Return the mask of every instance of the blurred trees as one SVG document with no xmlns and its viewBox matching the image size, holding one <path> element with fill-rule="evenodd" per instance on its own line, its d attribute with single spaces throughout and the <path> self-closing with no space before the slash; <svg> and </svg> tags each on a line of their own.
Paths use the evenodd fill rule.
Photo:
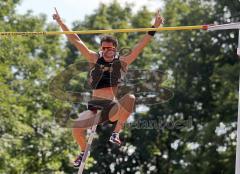
<svg viewBox="0 0 240 174">
<path fill-rule="evenodd" d="M 98 136 L 94 142 L 87 165 L 86 173 L 151 173 L 174 174 L 193 173 L 200 174 L 219 173 L 230 174 L 234 172 L 235 158 L 237 107 L 237 101 L 239 66 L 236 54 L 237 42 L 237 30 L 211 32 L 201 31 L 183 31 L 159 32 L 137 60 L 131 65 L 129 69 L 144 69 L 150 72 L 155 69 L 167 72 L 171 81 L 168 85 L 174 93 L 174 97 L 166 103 L 149 106 L 147 111 L 143 112 L 136 111 L 132 117 L 134 121 L 127 125 L 120 137 L 124 140 L 124 146 L 117 148 L 111 146 L 107 143 L 112 127 L 107 125 L 98 127 Z M 70 43 L 57 36 L 29 36 L 27 37 L 0 37 L 0 60 L 0 173 L 71 173 L 75 171 L 70 164 L 79 150 L 71 135 L 70 129 L 60 127 L 54 120 L 56 109 L 61 108 L 64 103 L 51 97 L 48 91 L 48 85 L 51 79 L 69 65 L 85 60 Z M 165 0 L 163 14 L 166 19 L 166 26 L 195 25 L 210 23 L 223 23 L 237 20 L 240 5 L 238 0 L 225 1 Z M 123 28 L 149 27 L 154 14 L 144 7 L 134 14 L 130 3 L 122 7 L 116 0 L 108 5 L 102 4 L 92 14 L 85 17 L 84 21 L 74 21 L 72 30 Z M 0 3 L 0 31 L 47 31 L 58 30 L 57 24 L 46 24 L 46 16 L 33 16 L 30 11 L 24 15 L 15 14 L 15 8 L 19 1 L 9 0 Z M 144 33 L 122 33 L 114 35 L 119 39 L 120 48 L 127 47 L 132 48 Z M 83 35 L 80 36 L 91 49 L 98 51 L 99 35 Z M 77 91 L 81 89 L 81 84 L 76 82 L 73 87 Z"/>
<path fill-rule="evenodd" d="M 55 108 L 58 104 L 52 99 L 48 93 L 48 84 L 51 77 L 64 65 L 63 58 L 65 52 L 62 51 L 62 42 L 59 37 L 54 36 L 48 37 L 37 37 L 33 36 L 23 37 L 18 37 L 1 37 L 0 40 L 1 45 L 0 50 L 0 109 L 0 133 L 0 173 L 51 173 L 51 171 L 60 171 L 63 164 L 67 164 L 69 160 L 67 155 L 61 154 L 68 154 L 68 145 L 62 142 L 67 141 L 72 142 L 71 134 L 67 135 L 65 130 L 60 129 L 58 125 L 53 124 Z M 19 15 L 15 13 L 14 9 L 18 1 L 9 0 L 7 1 L 1 1 L 0 5 L 1 23 L 1 31 L 33 31 L 56 30 L 56 26 L 51 24 L 46 24 L 46 16 L 33 16 L 30 12 L 24 15 Z M 68 170 L 66 166 L 65 170 Z"/>
<path fill-rule="evenodd" d="M 225 31 L 207 32 L 203 31 L 163 32 L 163 41 L 161 47 L 167 51 L 162 52 L 164 60 L 163 65 L 172 70 L 174 79 L 174 91 L 175 97 L 166 104 L 152 109 L 149 113 L 154 117 L 158 116 L 162 119 L 169 119 L 174 122 L 180 119 L 192 120 L 192 127 L 185 127 L 184 129 L 172 130 L 164 130 L 159 134 L 155 136 L 155 141 L 154 145 L 158 147 L 161 155 L 157 156 L 150 162 L 160 167 L 159 173 L 200 173 L 204 174 L 211 173 L 234 173 L 236 136 L 237 104 L 237 96 L 239 69 L 238 58 L 236 54 L 237 42 L 238 35 L 236 31 Z M 233 8 L 232 3 L 215 1 L 192 1 L 172 0 L 166 1 L 164 15 L 167 19 L 166 26 L 208 24 L 214 23 L 219 24 L 229 21 L 230 14 L 236 14 L 239 9 Z M 239 2 L 234 1 L 235 4 L 239 6 Z M 220 8 L 225 10 L 220 12 Z M 167 156 L 164 160 L 164 154 Z"/>
</svg>

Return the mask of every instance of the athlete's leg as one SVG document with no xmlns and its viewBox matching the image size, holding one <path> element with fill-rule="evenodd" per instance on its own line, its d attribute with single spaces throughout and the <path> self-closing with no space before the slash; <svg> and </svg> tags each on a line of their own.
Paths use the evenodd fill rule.
<svg viewBox="0 0 240 174">
<path fill-rule="evenodd" d="M 84 128 L 76 126 L 79 124 L 75 124 L 72 129 L 72 134 L 74 138 L 79 146 L 81 152 L 73 163 L 74 167 L 79 167 L 84 159 L 87 152 L 85 152 L 85 148 L 88 152 L 88 147 L 86 141 L 86 129 L 90 128 L 88 127 L 84 127 Z M 96 114 L 92 111 L 88 110 L 83 112 L 78 115 L 79 118 L 77 120 L 84 120 L 84 118 L 87 119 L 93 114 Z M 83 122 L 85 121 L 81 121 Z M 81 125 L 83 125 L 82 123 Z"/>
<path fill-rule="evenodd" d="M 135 96 L 131 94 L 125 94 L 118 102 L 118 104 L 114 105 L 112 109 L 110 110 L 109 115 L 110 121 L 115 122 L 113 121 L 117 121 L 117 123 L 115 127 L 114 132 L 120 132 L 120 131 L 124 125 L 124 124 L 132 112 L 133 112 L 134 108 L 135 100 Z"/>
<path fill-rule="evenodd" d="M 86 128 L 72 128 L 72 134 L 78 145 L 79 145 L 80 151 L 85 151 L 86 145 Z"/>
<path fill-rule="evenodd" d="M 87 127 L 81 128 L 83 127 L 78 127 L 78 124 L 74 124 L 73 123 L 72 134 L 73 136 L 79 146 L 80 150 L 80 151 L 84 151 L 86 147 L 86 130 L 91 127 Z M 86 120 L 93 114 L 95 113 L 91 112 L 93 111 L 87 110 L 85 111 L 84 111 L 78 115 L 79 119 L 83 120 L 82 123 L 84 122 L 84 118 Z M 77 123 L 78 118 L 77 120 L 76 118 L 76 123 Z"/>
</svg>

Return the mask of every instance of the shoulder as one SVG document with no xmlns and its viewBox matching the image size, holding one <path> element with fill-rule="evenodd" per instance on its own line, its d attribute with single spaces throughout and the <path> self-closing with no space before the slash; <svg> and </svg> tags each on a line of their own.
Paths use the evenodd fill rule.
<svg viewBox="0 0 240 174">
<path fill-rule="evenodd" d="M 90 56 L 88 60 L 89 63 L 96 63 L 99 58 L 99 56 L 98 52 L 91 51 L 90 54 Z"/>
</svg>

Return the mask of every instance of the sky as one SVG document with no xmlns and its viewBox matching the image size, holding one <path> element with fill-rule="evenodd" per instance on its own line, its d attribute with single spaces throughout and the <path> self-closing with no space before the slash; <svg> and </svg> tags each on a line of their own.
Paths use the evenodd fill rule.
<svg viewBox="0 0 240 174">
<path fill-rule="evenodd" d="M 78 20 L 83 20 L 85 15 L 89 15 L 93 13 L 95 9 L 97 9 L 100 3 L 104 3 L 107 4 L 113 1 L 111 0 L 22 0 L 21 4 L 17 7 L 17 12 L 21 14 L 25 14 L 28 10 L 32 10 L 33 14 L 37 15 L 41 13 L 43 13 L 47 15 L 48 22 L 52 21 L 52 15 L 54 11 L 54 7 L 56 7 L 60 15 L 64 20 L 67 25 L 71 25 L 73 21 Z M 163 6 L 161 0 L 116 0 L 119 2 L 124 6 L 125 2 L 134 3 L 134 7 L 133 11 L 136 11 L 144 5 L 146 5 L 149 10 L 151 10 L 155 11 L 159 8 Z"/>
</svg>

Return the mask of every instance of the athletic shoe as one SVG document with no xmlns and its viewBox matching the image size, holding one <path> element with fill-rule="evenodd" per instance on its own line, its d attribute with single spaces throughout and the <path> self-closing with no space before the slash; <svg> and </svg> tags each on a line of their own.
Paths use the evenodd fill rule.
<svg viewBox="0 0 240 174">
<path fill-rule="evenodd" d="M 112 135 L 109 140 L 110 142 L 118 145 L 119 147 L 121 144 L 121 140 L 119 138 L 119 133 L 117 133 L 113 132 Z"/>
<path fill-rule="evenodd" d="M 78 168 L 81 164 L 82 159 L 84 154 L 84 152 L 81 152 L 80 154 L 75 161 L 74 160 L 73 166 Z"/>
</svg>

